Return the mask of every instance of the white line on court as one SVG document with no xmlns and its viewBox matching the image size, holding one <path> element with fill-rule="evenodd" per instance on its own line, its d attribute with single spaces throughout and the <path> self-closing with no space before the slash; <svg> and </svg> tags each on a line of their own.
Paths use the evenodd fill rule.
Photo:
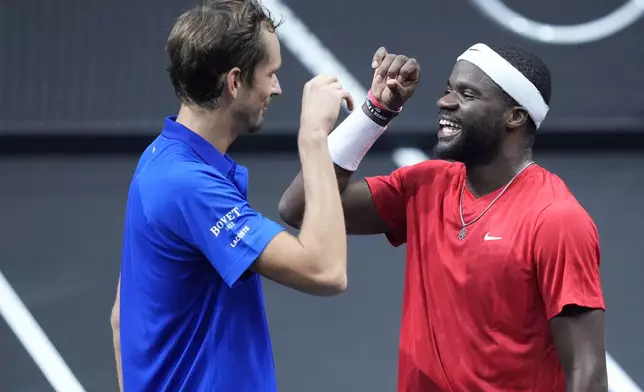
<svg viewBox="0 0 644 392">
<path fill-rule="evenodd" d="M 9 326 L 53 387 L 56 392 L 86 392 L 73 374 L 44 332 L 4 276 L 0 270 L 0 312 Z"/>
<path fill-rule="evenodd" d="M 262 2 L 275 16 L 284 18 L 284 23 L 276 30 L 281 41 L 298 60 L 314 75 L 328 73 L 336 75 L 358 105 L 362 98 L 366 96 L 367 89 L 361 86 L 357 79 L 350 73 L 293 12 L 282 0 L 262 0 Z M 606 354 L 610 392 L 643 392 L 611 356 L 608 352 Z M 421 162 L 430 158 L 421 150 L 416 148 L 401 148 L 395 150 L 393 154 L 394 163 L 398 166 L 407 166 Z M 365 59 L 365 68 L 367 69 L 368 63 L 371 59 Z"/>
</svg>

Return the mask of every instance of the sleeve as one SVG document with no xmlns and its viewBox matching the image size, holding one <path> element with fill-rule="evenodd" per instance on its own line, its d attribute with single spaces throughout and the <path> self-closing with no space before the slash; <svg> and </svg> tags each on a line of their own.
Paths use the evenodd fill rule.
<svg viewBox="0 0 644 392">
<path fill-rule="evenodd" d="M 399 168 L 389 175 L 375 176 L 365 178 L 369 188 L 377 211 L 380 217 L 385 223 L 390 230 L 386 233 L 387 238 L 392 245 L 396 247 L 406 243 L 407 239 L 406 199 L 404 189 L 404 175 L 407 168 Z"/>
<path fill-rule="evenodd" d="M 181 222 L 177 234 L 186 241 L 199 249 L 208 259 L 226 283 L 232 287 L 263 251 L 270 241 L 284 228 L 253 209 L 235 186 L 224 178 L 212 173 L 200 172 L 192 178 L 182 180 L 182 185 L 176 188 L 176 197 L 171 197 L 175 202 L 170 205 L 172 211 L 168 211 L 170 216 L 177 214 L 177 220 Z"/>
<path fill-rule="evenodd" d="M 591 218 L 580 205 L 567 202 L 551 204 L 542 211 L 537 221 L 535 230 L 534 255 L 536 264 L 537 278 L 540 290 L 545 306 L 548 320 L 559 314 L 566 305 L 574 305 L 605 310 L 605 306 L 600 279 L 600 251 L 598 233 L 595 225 Z"/>
</svg>

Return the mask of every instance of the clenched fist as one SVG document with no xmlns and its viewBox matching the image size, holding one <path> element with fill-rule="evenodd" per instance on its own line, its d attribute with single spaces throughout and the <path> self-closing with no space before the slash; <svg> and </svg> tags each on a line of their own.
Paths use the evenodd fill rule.
<svg viewBox="0 0 644 392">
<path fill-rule="evenodd" d="M 374 55 L 372 62 L 372 68 L 375 69 L 371 89 L 374 95 L 379 101 L 392 110 L 399 110 L 403 105 L 413 94 L 420 80 L 420 66 L 416 60 L 403 55 L 389 54 L 386 48 L 380 47 Z"/>
<path fill-rule="evenodd" d="M 338 118 L 343 100 L 347 100 L 347 107 L 351 112 L 353 109 L 353 100 L 349 93 L 344 89 L 336 77 L 331 75 L 320 75 L 315 77 L 305 84 L 303 92 L 301 119 L 301 128 L 307 132 L 311 132 L 324 131 L 326 135 L 332 130 Z"/>
</svg>

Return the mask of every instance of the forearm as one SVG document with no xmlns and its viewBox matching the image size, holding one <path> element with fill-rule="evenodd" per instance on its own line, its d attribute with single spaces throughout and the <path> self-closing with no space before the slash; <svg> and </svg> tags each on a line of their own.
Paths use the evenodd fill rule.
<svg viewBox="0 0 644 392">
<path fill-rule="evenodd" d="M 279 209 L 282 220 L 292 227 L 300 229 L 302 224 L 306 204 L 305 199 L 305 192 L 302 172 L 301 170 L 284 193 L 279 203 Z M 342 168 L 334 164 L 334 167 L 337 180 L 338 189 L 341 195 L 348 184 L 353 173 Z"/>
<path fill-rule="evenodd" d="M 298 238 L 303 246 L 313 257 L 312 258 L 323 265 L 317 265 L 320 271 L 346 271 L 346 247 L 345 223 L 343 217 L 342 206 L 333 164 L 329 155 L 326 134 L 299 138 L 299 146 L 302 169 L 303 194 L 307 202 L 302 223 L 302 228 Z"/>
<path fill-rule="evenodd" d="M 329 152 L 334 163 L 338 191 L 342 194 L 349 183 L 352 175 L 367 152 L 386 128 L 385 123 L 377 124 L 365 103 L 361 108 L 356 110 L 345 119 L 328 138 Z M 279 204 L 279 209 L 281 217 L 285 222 L 294 227 L 300 227 L 308 199 L 305 196 L 303 176 L 301 171 L 284 193 Z"/>
</svg>

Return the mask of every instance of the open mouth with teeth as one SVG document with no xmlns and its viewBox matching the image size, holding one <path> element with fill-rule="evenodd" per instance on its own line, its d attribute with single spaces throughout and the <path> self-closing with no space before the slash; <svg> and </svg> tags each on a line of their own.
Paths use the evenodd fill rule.
<svg viewBox="0 0 644 392">
<path fill-rule="evenodd" d="M 442 119 L 439 122 L 439 126 L 438 137 L 450 137 L 455 135 L 459 133 L 462 128 L 460 124 L 448 120 Z"/>
</svg>

